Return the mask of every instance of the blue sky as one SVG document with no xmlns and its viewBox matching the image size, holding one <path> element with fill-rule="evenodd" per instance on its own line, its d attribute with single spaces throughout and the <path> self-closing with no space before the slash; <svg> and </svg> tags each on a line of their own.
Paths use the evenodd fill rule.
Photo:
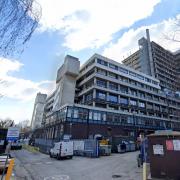
<svg viewBox="0 0 180 180">
<path fill-rule="evenodd" d="M 137 43 L 138 39 L 145 35 L 145 29 L 149 27 L 152 40 L 173 51 L 177 50 L 180 46 L 178 43 L 168 42 L 164 38 L 163 34 L 171 32 L 173 29 L 174 18 L 180 16 L 180 0 L 174 0 L 105 0 L 92 1 L 88 0 L 37 0 L 42 8 L 42 17 L 38 28 L 26 46 L 25 51 L 20 56 L 9 59 L 0 58 L 0 79 L 4 79 L 4 83 L 0 84 L 0 93 L 4 94 L 4 97 L 0 99 L 0 118 L 11 118 L 18 122 L 27 119 L 31 120 L 34 100 L 37 92 L 51 93 L 55 85 L 54 81 L 56 77 L 56 72 L 58 68 L 63 62 L 64 55 L 69 54 L 78 57 L 82 63 L 95 53 L 99 53 L 118 61 L 121 62 L 124 57 L 138 49 Z"/>
</svg>

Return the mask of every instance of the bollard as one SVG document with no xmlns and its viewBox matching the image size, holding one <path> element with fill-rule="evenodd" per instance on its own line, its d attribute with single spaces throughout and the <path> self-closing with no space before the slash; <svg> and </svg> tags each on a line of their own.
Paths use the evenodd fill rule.
<svg viewBox="0 0 180 180">
<path fill-rule="evenodd" d="M 147 180 L 147 165 L 144 161 L 143 166 L 143 180 Z"/>
<path fill-rule="evenodd" d="M 7 172 L 5 179 L 6 180 L 10 180 L 12 173 L 12 172 L 14 165 L 14 159 L 10 160 L 10 161 Z"/>
</svg>

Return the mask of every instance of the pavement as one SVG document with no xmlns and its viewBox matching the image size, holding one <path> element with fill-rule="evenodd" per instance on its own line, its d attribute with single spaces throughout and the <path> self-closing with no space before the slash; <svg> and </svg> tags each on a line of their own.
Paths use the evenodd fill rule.
<svg viewBox="0 0 180 180">
<path fill-rule="evenodd" d="M 33 153 L 26 150 L 21 150 L 17 151 L 13 151 L 12 154 L 15 158 L 15 169 L 14 167 L 15 180 L 74 180 L 119 180 L 142 180 L 142 168 L 137 167 L 136 157 L 139 152 L 133 152 L 122 154 L 113 154 L 110 156 L 106 156 L 98 158 L 94 158 L 78 157 L 74 156 L 73 159 L 62 160 L 58 160 L 54 158 L 51 158 L 47 155 L 43 154 L 39 152 Z"/>
</svg>

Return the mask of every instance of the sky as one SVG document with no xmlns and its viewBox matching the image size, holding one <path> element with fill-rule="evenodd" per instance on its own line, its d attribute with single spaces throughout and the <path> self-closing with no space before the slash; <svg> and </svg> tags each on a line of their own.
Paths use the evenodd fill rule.
<svg viewBox="0 0 180 180">
<path fill-rule="evenodd" d="M 22 54 L 12 58 L 4 58 L 0 57 L 0 79 L 2 79 L 0 86 L 0 94 L 4 94 L 0 99 L 0 118 L 11 118 L 17 123 L 24 120 L 31 120 L 35 98 L 38 92 L 50 94 L 55 87 L 56 72 L 63 62 L 65 55 L 69 54 L 78 58 L 82 64 L 91 57 L 95 52 L 120 62 L 126 57 L 134 52 L 138 49 L 138 40 L 145 35 L 145 29 L 149 28 L 151 40 L 155 41 L 165 48 L 174 51 L 180 49 L 180 44 L 166 40 L 163 35 L 170 33 L 174 27 L 175 18 L 180 17 L 180 0 L 92 0 L 35 0 L 41 5 L 42 11 L 42 16 L 37 28 Z"/>
</svg>

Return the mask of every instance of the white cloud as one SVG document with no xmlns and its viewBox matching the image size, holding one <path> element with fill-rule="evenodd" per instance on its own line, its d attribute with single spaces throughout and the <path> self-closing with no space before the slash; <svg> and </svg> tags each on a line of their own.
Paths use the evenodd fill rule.
<svg viewBox="0 0 180 180">
<path fill-rule="evenodd" d="M 10 59 L 0 58 L 0 68 L 1 66 L 0 73 L 0 77 L 5 76 L 6 76 L 8 72 L 15 71 L 17 71 L 24 65 L 19 62 L 15 60 Z"/>
<path fill-rule="evenodd" d="M 9 75 L 9 72 L 18 71 L 24 65 L 15 60 L 0 58 L 0 66 L 2 67 L 0 70 L 0 94 L 3 94 L 5 98 L 6 97 L 23 101 L 29 101 L 35 98 L 37 92 L 48 93 L 50 92 L 55 84 L 53 81 L 47 81 L 33 82 L 33 81 L 21 78 L 14 77 L 11 75 Z"/>
<path fill-rule="evenodd" d="M 76 51 L 86 48 L 90 48 L 99 47 L 110 41 L 112 39 L 112 35 L 117 32 L 123 28 L 128 27 L 138 20 L 145 18 L 151 15 L 153 11 L 154 6 L 158 4 L 161 0 L 153 0 L 149 1 L 139 0 L 134 1 L 130 0 L 100 0 L 96 1 L 90 0 L 78 0 L 74 1 L 70 0 L 38 0 L 42 7 L 42 18 L 40 22 L 40 31 L 47 31 L 45 30 L 54 31 L 58 31 L 64 35 L 65 39 L 64 46 Z"/>
<path fill-rule="evenodd" d="M 138 40 L 143 37 L 146 37 L 146 29 L 149 29 L 150 31 L 150 37 L 151 41 L 153 41 L 159 44 L 166 49 L 173 51 L 175 51 L 179 49 L 180 47 L 180 43 L 167 40 L 166 41 L 165 35 L 174 30 L 175 20 L 175 18 L 167 20 L 161 22 L 157 24 L 153 24 L 149 26 L 143 26 L 135 30 L 133 29 L 131 29 L 123 34 L 121 38 L 116 41 L 118 42 L 109 44 L 109 46 L 104 49 L 103 55 L 116 60 L 120 62 L 125 58 L 137 50 L 138 50 Z"/>
<path fill-rule="evenodd" d="M 9 118 L 14 119 L 16 123 L 27 119 L 31 120 L 33 110 L 34 102 L 36 95 L 39 92 L 49 94 L 55 87 L 55 82 L 51 81 L 44 81 L 36 82 L 29 80 L 21 78 L 14 77 L 13 74 L 14 71 L 19 71 L 20 69 L 23 65 L 19 61 L 10 59 L 0 58 L 0 94 L 4 94 L 3 99 L 1 96 L 0 99 L 0 118 Z"/>
</svg>

